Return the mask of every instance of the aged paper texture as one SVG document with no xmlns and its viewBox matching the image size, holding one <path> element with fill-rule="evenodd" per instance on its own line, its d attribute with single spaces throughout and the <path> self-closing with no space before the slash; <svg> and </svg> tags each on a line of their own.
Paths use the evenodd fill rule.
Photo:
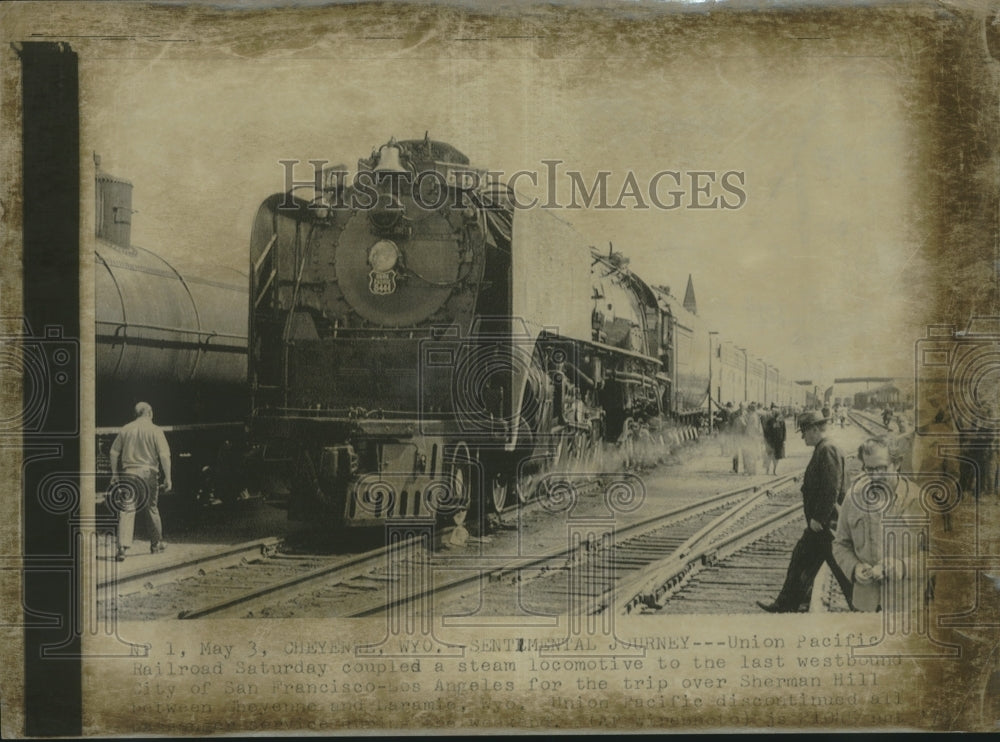
<svg viewBox="0 0 1000 742">
<path fill-rule="evenodd" d="M 1000 425 L 997 280 L 1000 16 L 990 3 L 633 3 L 478 6 L 445 2 L 215 6 L 211 4 L 8 3 L 3 17 L 3 316 L 19 315 L 20 91 L 24 44 L 60 43 L 77 56 L 79 81 L 81 466 L 79 579 L 83 734 L 105 736 L 534 730 L 995 730 L 1000 718 L 997 430 Z M 173 437 L 174 492 L 163 495 L 165 559 L 190 548 L 292 533 L 274 496 L 364 472 L 367 440 L 397 508 L 407 507 L 387 462 L 405 424 L 382 412 L 410 393 L 427 413 L 407 435 L 446 442 L 439 455 L 415 446 L 391 454 L 421 475 L 447 465 L 449 487 L 519 496 L 499 465 L 532 418 L 514 423 L 507 450 L 438 430 L 436 354 L 417 370 L 399 361 L 433 319 L 473 311 L 455 287 L 469 279 L 481 290 L 477 313 L 504 306 L 534 339 L 555 327 L 545 351 L 592 360 L 560 367 L 572 383 L 546 404 L 586 406 L 607 378 L 625 389 L 670 383 L 672 452 L 655 467 L 641 457 L 636 409 L 623 407 L 601 473 L 603 512 L 573 488 L 546 490 L 543 468 L 530 486 L 579 499 L 491 521 L 477 511 L 392 525 L 376 499 L 368 522 L 350 508 L 312 522 L 330 549 L 369 535 L 368 547 L 389 546 L 382 576 L 325 610 L 321 588 L 274 607 L 180 621 L 227 589 L 206 577 L 199 595 L 161 604 L 152 585 L 118 596 L 106 577 L 140 568 L 155 537 L 138 535 L 124 562 L 101 526 L 109 444 L 138 399 L 153 398 L 157 421 L 178 437 L 186 424 L 155 398 L 179 375 L 225 378 L 230 361 L 246 359 L 248 305 L 254 405 L 282 383 L 286 396 L 269 409 L 296 409 L 268 431 L 320 418 L 339 402 L 359 439 L 316 426 L 280 455 L 287 468 L 225 495 L 220 438 L 195 439 L 193 457 L 212 447 L 212 491 L 201 478 L 181 484 L 189 444 Z M 750 482 L 730 474 L 727 445 L 705 416 L 730 401 L 813 407 L 855 405 L 859 394 L 892 387 L 901 439 L 917 452 L 904 465 L 918 519 L 881 534 L 907 561 L 912 589 L 893 610 L 854 612 L 814 593 L 809 613 L 766 613 L 776 589 L 712 610 L 673 611 L 651 599 L 626 614 L 613 599 L 599 616 L 573 615 L 587 585 L 564 583 L 551 604 L 526 602 L 528 576 L 511 570 L 568 544 L 582 560 L 606 527 L 631 527 L 661 499 L 693 490 L 691 462 L 712 461 L 704 497 Z M 393 173 L 420 156 L 441 169 L 422 196 L 468 197 L 446 216 L 396 218 L 390 196 L 362 226 L 303 194 L 286 216 L 271 196 L 308 191 L 319 166 L 328 198 L 332 174 Z M 102 286 L 137 254 L 132 244 L 152 253 L 121 293 L 120 331 L 156 347 L 176 302 L 195 301 L 202 328 L 234 307 L 242 325 L 197 332 L 198 366 L 129 359 L 101 314 Z M 433 547 L 417 558 L 416 581 L 464 571 L 482 577 L 453 603 L 427 595 L 368 617 L 347 617 L 371 595 L 397 597 L 395 548 L 414 535 Z M 1 555 L 13 565 L 22 549 L 20 496 L 20 450 L 4 447 Z M 4 733 L 19 734 L 23 651 L 17 616 L 3 618 Z M 492 211 L 459 187 L 454 148 L 477 179 L 494 172 L 517 202 Z M 640 322 L 615 324 L 611 297 L 632 291 L 651 298 Z M 528 409 L 532 370 L 515 400 L 498 392 L 496 419 Z M 799 474 L 810 456 L 788 417 L 789 474 Z M 476 230 L 508 263 L 479 263 L 465 241 Z M 3 380 L 3 403 L 16 411 L 22 395 L 15 364 Z M 670 343 L 650 323 L 670 309 L 683 327 Z M 782 576 L 792 549 L 788 544 L 755 565 Z M 243 476 L 273 449 L 258 446 L 228 472 Z M 284 380 L 266 356 L 272 336 L 285 342 Z M 176 266 L 183 287 L 165 298 L 154 283 Z M 8 606 L 21 602 L 16 570 L 2 571 Z M 705 370 L 711 399 L 679 396 Z M 642 369 L 646 344 L 663 344 L 656 374 Z M 842 425 L 834 433 L 850 455 L 864 436 Z M 129 205 L 102 212 L 102 200 L 128 185 Z M 579 236 L 584 262 L 557 247 L 570 231 Z M 390 328 L 374 350 L 358 339 L 374 326 Z M 122 353 L 104 388 L 101 352 Z M 741 352 L 746 374 L 738 384 L 723 369 Z M 468 393 L 490 407 L 491 382 L 479 380 Z M 285 301 L 294 308 L 277 323 L 262 312 Z M 192 513 L 176 504 L 196 490 L 204 496 Z M 595 288 L 592 265 L 607 267 L 605 288 Z M 228 407 L 242 437 L 246 407 Z M 316 458 L 304 454 L 319 436 L 331 436 Z M 361 230 L 366 252 L 347 250 Z"/>
</svg>

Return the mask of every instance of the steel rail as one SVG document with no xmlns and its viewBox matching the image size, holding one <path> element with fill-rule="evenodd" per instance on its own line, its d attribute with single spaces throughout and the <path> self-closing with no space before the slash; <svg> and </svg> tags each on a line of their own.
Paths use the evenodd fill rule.
<svg viewBox="0 0 1000 742">
<path fill-rule="evenodd" d="M 872 419 L 862 413 L 852 410 L 848 414 L 852 421 L 856 424 L 863 430 L 870 435 L 882 435 L 891 432 L 889 428 L 880 422 Z"/>
<path fill-rule="evenodd" d="M 381 557 L 391 550 L 410 549 L 423 543 L 423 538 L 415 537 L 394 544 L 345 558 L 303 574 L 297 575 L 205 605 L 190 609 L 182 610 L 177 617 L 181 619 L 194 619 L 212 615 L 219 618 L 236 608 L 245 609 L 245 604 L 267 596 L 273 598 L 283 593 L 291 591 L 298 592 L 303 584 L 311 581 L 336 575 L 340 581 L 363 575 L 373 567 L 382 565 Z"/>
<path fill-rule="evenodd" d="M 734 510 L 726 512 L 688 540 L 698 543 L 698 547 L 686 550 L 682 546 L 673 554 L 650 565 L 628 581 L 624 590 L 617 590 L 620 597 L 615 603 L 615 610 L 618 615 L 626 615 L 639 606 L 646 606 L 656 609 L 662 607 L 661 597 L 678 589 L 702 567 L 728 556 L 746 545 L 783 526 L 802 513 L 802 504 L 797 503 L 765 517 L 731 535 L 715 540 L 710 539 L 713 533 L 723 532 L 726 527 L 744 513 L 758 495 Z"/>
<path fill-rule="evenodd" d="M 650 566 L 636 582 L 649 586 L 659 584 L 656 588 L 646 588 L 642 593 L 623 592 L 630 597 L 620 599 L 615 605 L 617 615 L 628 615 L 635 608 L 641 605 L 653 608 L 663 607 L 660 601 L 664 594 L 675 591 L 702 567 L 730 554 L 784 525 L 801 514 L 802 507 L 799 502 L 778 511 L 720 540 L 707 543 L 683 556 L 675 554 Z"/>
<path fill-rule="evenodd" d="M 98 590 L 115 590 L 118 595 L 158 586 L 203 573 L 207 569 L 215 570 L 238 564 L 252 555 L 267 555 L 269 551 L 276 549 L 284 540 L 279 537 L 269 537 L 240 544 L 200 557 L 144 569 L 134 573 L 122 575 L 115 569 L 112 577 L 98 582 L 97 586 Z"/>
</svg>

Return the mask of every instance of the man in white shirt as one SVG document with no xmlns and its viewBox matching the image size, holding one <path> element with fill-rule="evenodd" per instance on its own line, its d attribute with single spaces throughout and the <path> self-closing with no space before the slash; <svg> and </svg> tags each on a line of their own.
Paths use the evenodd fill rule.
<svg viewBox="0 0 1000 742">
<path fill-rule="evenodd" d="M 170 454 L 168 443 L 162 429 L 154 424 L 152 407 L 147 402 L 139 402 L 135 407 L 135 420 L 123 427 L 113 443 L 110 452 L 110 460 L 113 484 L 123 485 L 131 496 L 124 498 L 119 514 L 117 561 L 123 561 L 132 543 L 136 509 L 146 518 L 151 540 L 151 553 L 160 553 L 166 549 L 166 544 L 162 539 L 162 525 L 157 505 L 159 492 L 158 477 L 161 466 L 164 474 L 164 489 L 169 492 L 172 488 Z"/>
</svg>

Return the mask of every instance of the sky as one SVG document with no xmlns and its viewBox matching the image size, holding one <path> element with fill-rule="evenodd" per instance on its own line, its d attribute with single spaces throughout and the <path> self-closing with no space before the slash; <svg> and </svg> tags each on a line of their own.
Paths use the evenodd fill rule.
<svg viewBox="0 0 1000 742">
<path fill-rule="evenodd" d="M 344 38 L 332 27 L 292 46 L 277 40 L 267 54 L 240 54 L 237 41 L 210 60 L 193 55 L 122 56 L 97 47 L 81 56 L 83 151 L 100 153 L 104 170 L 134 182 L 133 242 L 185 267 L 214 262 L 246 269 L 250 225 L 260 201 L 283 188 L 282 159 L 325 159 L 351 167 L 390 137 L 419 139 L 425 132 L 462 150 L 476 166 L 493 170 L 539 172 L 537 189 L 522 177 L 519 190 L 527 197 L 547 195 L 547 160 L 557 159 L 559 201 L 569 202 L 567 170 L 577 170 L 588 185 L 605 169 L 612 202 L 631 171 L 643 190 L 659 171 L 742 172 L 745 203 L 738 209 L 691 209 L 690 175 L 680 209 L 640 208 L 629 198 L 624 209 L 558 209 L 552 213 L 572 224 L 588 243 L 606 249 L 609 242 L 631 259 L 631 267 L 651 284 L 667 284 L 680 297 L 691 274 L 701 315 L 709 326 L 795 378 L 831 383 L 835 376 L 911 374 L 913 341 L 923 333 L 914 305 L 924 270 L 921 235 L 909 216 L 924 206 L 913 186 L 912 151 L 918 133 L 910 119 L 910 82 L 903 63 L 893 57 L 856 50 L 776 55 L 760 41 L 664 35 L 653 39 L 618 39 L 614 45 L 567 45 L 548 55 L 523 40 L 505 39 L 472 45 L 427 28 L 405 40 Z M 704 200 L 736 197 L 715 186 Z M 669 203 L 670 180 L 661 181 L 661 200 Z"/>
</svg>

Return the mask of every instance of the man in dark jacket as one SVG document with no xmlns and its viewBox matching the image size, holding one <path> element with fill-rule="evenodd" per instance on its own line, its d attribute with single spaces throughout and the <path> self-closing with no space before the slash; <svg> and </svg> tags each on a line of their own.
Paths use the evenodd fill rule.
<svg viewBox="0 0 1000 742">
<path fill-rule="evenodd" d="M 772 403 L 770 414 L 764 421 L 763 431 L 765 442 L 765 455 L 764 459 L 765 473 L 773 473 L 776 477 L 778 461 L 785 457 L 786 426 L 783 415 L 776 405 Z"/>
<path fill-rule="evenodd" d="M 806 445 L 814 447 L 814 452 L 805 472 L 801 489 L 802 493 L 806 528 L 793 550 L 784 585 L 775 601 L 769 604 L 758 601 L 759 607 L 769 612 L 795 612 L 808 609 L 813 582 L 824 561 L 828 564 L 850 605 L 852 585 L 833 557 L 832 544 L 837 523 L 837 507 L 842 501 L 846 490 L 844 457 L 836 446 L 828 440 L 826 428 L 827 420 L 819 411 L 809 411 L 799 417 L 798 424 Z"/>
</svg>

